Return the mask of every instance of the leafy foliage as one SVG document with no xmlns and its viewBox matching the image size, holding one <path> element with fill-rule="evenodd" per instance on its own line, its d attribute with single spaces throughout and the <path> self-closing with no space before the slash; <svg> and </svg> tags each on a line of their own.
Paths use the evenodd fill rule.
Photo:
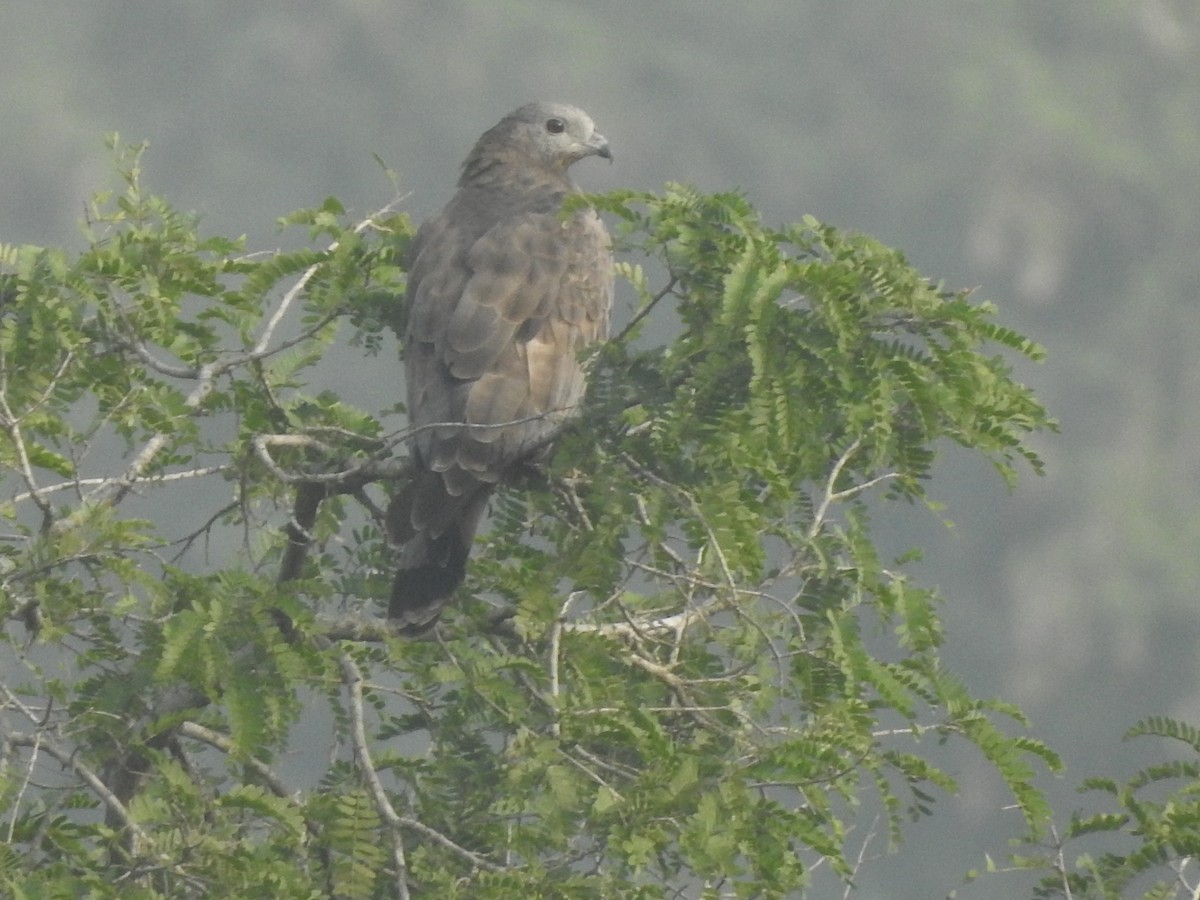
<svg viewBox="0 0 1200 900">
<path fill-rule="evenodd" d="M 431 642 L 402 642 L 377 615 L 390 578 L 380 513 L 383 492 L 403 474 L 404 429 L 391 408 L 359 410 L 331 392 L 308 393 L 326 355 L 390 349 L 401 310 L 407 218 L 387 211 L 351 227 L 336 200 L 286 220 L 329 247 L 248 255 L 238 242 L 197 236 L 196 223 L 140 189 L 135 152 L 124 157 L 125 193 L 96 203 L 85 252 L 0 247 L 0 460 L 6 468 L 6 540 L 0 544 L 0 603 L 14 660 L 1 671 L 4 754 L 0 789 L 9 841 L 0 852 L 0 885 L 18 897 L 79 891 L 99 896 L 674 896 L 773 896 L 804 891 L 820 866 L 851 882 L 878 810 L 889 846 L 955 782 L 929 760 L 928 743 L 953 738 L 973 744 L 1010 787 L 1030 840 L 1039 838 L 1050 814 L 1032 779 L 1039 767 L 1059 768 L 1054 752 L 1025 735 L 1015 707 L 974 698 L 940 661 L 939 599 L 879 552 L 870 527 L 877 504 L 924 502 L 938 450 L 949 441 L 986 457 L 1009 484 L 1022 464 L 1041 466 L 1026 437 L 1054 424 L 1011 372 L 1008 355 L 1040 356 L 1041 349 L 995 322 L 992 307 L 928 283 L 894 250 L 811 220 L 771 230 L 740 195 L 705 196 L 685 187 L 587 198 L 621 222 L 623 273 L 639 303 L 620 332 L 592 358 L 588 406 L 545 470 L 527 473 L 500 495 L 458 607 Z M 650 341 L 643 329 L 671 304 L 683 328 L 669 344 Z"/>
<path fill-rule="evenodd" d="M 1195 897 L 1200 890 L 1200 876 L 1195 861 L 1200 854 L 1200 729 L 1166 717 L 1150 717 L 1135 724 L 1126 734 L 1126 739 L 1156 737 L 1181 745 L 1185 756 L 1144 768 L 1122 784 L 1106 776 L 1087 779 L 1081 789 L 1108 802 L 1099 811 L 1074 813 L 1067 828 L 1054 841 L 1036 848 L 1037 852 L 1014 857 L 1014 869 L 1047 872 L 1033 894 L 1038 898 L 1064 897 L 1082 900 L 1139 897 L 1143 900 L 1167 900 Z M 1110 848 L 1097 853 L 1078 848 L 1082 841 Z"/>
</svg>

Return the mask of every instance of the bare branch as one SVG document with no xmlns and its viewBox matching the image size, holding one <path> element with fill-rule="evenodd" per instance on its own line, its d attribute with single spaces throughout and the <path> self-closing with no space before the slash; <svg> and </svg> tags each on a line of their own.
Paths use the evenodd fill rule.
<svg viewBox="0 0 1200 900">
<path fill-rule="evenodd" d="M 17 454 L 17 466 L 25 483 L 29 489 L 28 493 L 42 512 L 43 526 L 48 528 L 53 521 L 53 511 L 49 504 L 40 496 L 36 477 L 33 472 L 19 421 L 10 408 L 7 397 L 7 365 L 0 358 L 0 426 L 7 432 Z"/>
<path fill-rule="evenodd" d="M 602 636 L 628 638 L 652 635 L 673 634 L 703 620 L 719 604 L 716 600 L 706 605 L 685 610 L 672 615 L 643 620 L 639 619 L 623 622 L 601 623 L 563 623 L 563 630 L 570 632 L 598 634 Z"/>
<path fill-rule="evenodd" d="M 192 721 L 185 721 L 179 725 L 179 734 L 209 745 L 227 754 L 233 752 L 233 743 L 227 736 Z M 248 755 L 242 761 L 248 768 L 253 770 L 276 796 L 285 799 L 295 799 L 296 792 L 290 790 L 280 777 L 267 765 L 253 756 Z"/>
<path fill-rule="evenodd" d="M 245 359 L 260 358 L 268 354 L 268 348 L 275 331 L 283 320 L 291 306 L 307 284 L 319 270 L 323 262 L 318 262 L 309 267 L 285 294 L 267 322 L 259 339 Z M 403 198 L 397 197 L 388 204 L 355 225 L 353 233 L 358 235 L 369 228 L 378 228 L 375 219 L 392 211 Z M 326 247 L 326 252 L 332 253 L 340 246 L 340 242 L 334 241 Z"/>
<path fill-rule="evenodd" d="M 880 821 L 880 817 L 876 816 L 862 842 L 851 870 L 853 876 L 857 876 L 867 859 L 868 848 L 876 836 Z M 843 900 L 850 900 L 855 884 L 855 878 L 846 879 L 846 885 L 843 894 Z"/>
<path fill-rule="evenodd" d="M 20 787 L 11 802 L 12 806 L 12 815 L 10 819 L 6 841 L 11 845 L 13 841 L 16 825 L 20 817 L 20 812 L 23 806 L 25 795 L 32 780 L 37 763 L 41 741 L 41 731 L 34 735 L 34 742 Z M 0 758 L 7 758 L 10 754 L 5 752 Z M 7 768 L 6 764 L 3 768 Z"/>
<path fill-rule="evenodd" d="M 548 665 L 549 669 L 550 694 L 554 719 L 551 726 L 552 734 L 557 737 L 561 735 L 561 724 L 559 718 L 559 701 L 560 691 L 559 668 L 559 657 L 563 627 L 571 606 L 580 592 L 571 592 L 565 599 L 551 628 Z"/>
<path fill-rule="evenodd" d="M 4 740 L 11 746 L 32 748 L 46 753 L 82 779 L 100 799 L 110 814 L 144 846 L 149 847 L 153 845 L 149 835 L 131 817 L 127 808 L 108 786 L 80 757 L 78 753 L 68 751 L 58 745 L 54 740 L 43 734 L 10 733 Z"/>
<path fill-rule="evenodd" d="M 85 486 L 103 485 L 111 481 L 110 477 L 92 477 L 60 482 L 16 495 L 12 498 L 12 503 L 20 503 L 37 497 Z M 217 465 L 192 469 L 179 472 L 148 476 L 140 480 L 139 484 L 152 485 L 225 473 L 233 470 L 234 466 L 230 464 Z"/>
<path fill-rule="evenodd" d="M 391 803 L 372 759 L 366 731 L 363 698 L 364 679 L 357 665 L 349 655 L 343 653 L 339 657 L 343 682 L 349 695 L 350 736 L 357 770 L 364 780 L 380 818 L 388 825 L 392 840 L 392 854 L 397 873 L 396 894 L 399 898 L 408 898 L 407 867 L 400 829 L 409 829 L 464 858 L 475 868 L 491 871 L 501 871 L 501 867 L 460 845 L 436 830 L 412 818 L 399 815 Z"/>
<path fill-rule="evenodd" d="M 160 374 L 175 378 L 191 380 L 196 379 L 200 373 L 199 367 L 193 366 L 174 365 L 161 361 L 150 352 L 148 347 L 141 340 L 131 340 L 122 344 L 134 352 L 143 362 L 147 367 Z"/>
<path fill-rule="evenodd" d="M 106 503 L 114 505 L 120 502 L 143 476 L 173 435 L 165 431 L 156 433 L 142 448 L 122 476 L 107 481 L 90 492 L 78 510 L 59 524 L 65 527 L 75 524 L 91 506 Z M 216 377 L 227 368 L 211 362 L 200 367 L 197 374 L 197 383 L 182 404 L 190 411 L 198 410 L 214 388 Z"/>
<path fill-rule="evenodd" d="M 391 639 L 401 636 L 395 625 L 390 620 L 379 617 L 347 615 L 335 616 L 318 614 L 315 619 L 323 636 L 331 641 L 346 640 L 358 643 L 384 643 Z"/>
<path fill-rule="evenodd" d="M 885 481 L 898 477 L 899 473 L 888 472 L 840 491 L 834 489 L 838 479 L 852 457 L 861 447 L 862 441 L 857 437 L 836 460 L 826 481 L 824 495 L 815 513 L 808 534 L 810 540 L 815 538 L 820 532 L 832 504 L 849 499 Z"/>
<path fill-rule="evenodd" d="M 409 900 L 407 865 L 402 837 L 400 832 L 401 818 L 391 804 L 373 761 L 367 736 L 363 703 L 363 677 L 356 663 L 348 654 L 342 653 L 339 657 L 343 682 L 349 696 L 350 736 L 357 770 L 367 787 L 379 816 L 387 824 L 391 841 L 392 857 L 395 868 L 395 894 L 398 900 Z"/>
<path fill-rule="evenodd" d="M 398 824 L 461 856 L 474 866 L 480 869 L 488 871 L 502 871 L 503 867 L 490 862 L 477 854 L 463 847 L 436 830 L 412 818 L 403 816 L 398 818 Z"/>
<path fill-rule="evenodd" d="M 303 481 L 307 482 L 311 480 L 311 476 L 294 476 L 282 470 L 270 454 L 268 447 L 286 447 L 314 449 L 331 456 L 335 452 L 329 445 L 303 434 L 260 434 L 253 439 L 254 453 L 267 469 L 278 479 L 283 482 Z"/>
<path fill-rule="evenodd" d="M 1065 900 L 1073 900 L 1073 894 L 1070 883 L 1069 869 L 1065 858 L 1064 844 L 1055 826 L 1052 822 L 1048 828 L 1056 850 L 1054 867 L 1059 873 Z"/>
<path fill-rule="evenodd" d="M 672 276 L 664 287 L 657 293 L 640 309 L 634 315 L 623 328 L 610 342 L 618 343 L 624 340 L 640 321 L 650 314 L 661 300 L 672 293 L 678 282 L 678 277 Z"/>
<path fill-rule="evenodd" d="M 856 438 L 837 459 L 832 468 L 826 483 L 824 496 L 815 513 L 808 534 L 810 540 L 814 539 L 820 531 L 828 512 L 830 506 L 835 500 L 834 486 L 841 473 L 852 457 L 861 446 L 861 439 Z"/>
</svg>

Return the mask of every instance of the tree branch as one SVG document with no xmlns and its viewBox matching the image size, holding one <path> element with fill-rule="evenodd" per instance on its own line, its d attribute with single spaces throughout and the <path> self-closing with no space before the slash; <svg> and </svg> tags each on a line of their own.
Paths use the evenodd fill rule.
<svg viewBox="0 0 1200 900">
<path fill-rule="evenodd" d="M 640 309 L 634 315 L 622 329 L 610 342 L 617 343 L 622 342 L 636 326 L 643 319 L 651 313 L 660 301 L 673 292 L 678 282 L 678 276 L 672 275 L 665 286 L 658 292 Z"/>
<path fill-rule="evenodd" d="M 261 358 L 267 354 L 271 339 L 291 306 L 307 284 L 320 268 L 323 262 L 318 262 L 308 267 L 298 280 L 282 297 L 279 304 L 267 322 L 262 334 L 247 358 Z M 357 235 L 372 227 L 377 227 L 376 219 L 392 211 L 402 201 L 402 197 L 397 197 L 389 203 L 355 225 L 353 233 Z M 327 245 L 326 253 L 335 252 L 341 244 L 338 240 Z"/>
<path fill-rule="evenodd" d="M 0 357 L 0 425 L 8 434 L 17 455 L 18 468 L 25 483 L 29 489 L 28 495 L 32 497 L 42 514 L 42 527 L 47 530 L 55 520 L 51 506 L 42 498 L 30 461 L 18 417 L 13 414 L 7 399 L 7 366 L 4 360 Z"/>
<path fill-rule="evenodd" d="M 853 456 L 862 446 L 861 438 L 856 438 L 836 460 L 826 481 L 823 497 L 814 515 L 808 534 L 810 540 L 815 539 L 820 532 L 832 504 L 851 498 L 887 480 L 898 477 L 899 473 L 888 472 L 840 491 L 834 489 L 840 475 Z"/>
<path fill-rule="evenodd" d="M 109 813 L 145 847 L 153 847 L 152 839 L 131 816 L 126 806 L 99 775 L 80 759 L 79 754 L 61 747 L 51 738 L 43 734 L 28 734 L 16 732 L 7 735 L 4 739 L 10 746 L 31 748 L 45 752 L 82 779 L 100 799 Z"/>
<path fill-rule="evenodd" d="M 409 896 L 407 861 L 400 829 L 402 821 L 388 798 L 372 759 L 366 731 L 363 703 L 363 677 L 357 665 L 348 654 L 342 652 L 339 656 L 343 683 L 348 693 L 351 741 L 356 767 L 370 794 L 378 814 L 387 825 L 391 841 L 392 858 L 395 869 L 394 893 L 398 900 L 408 900 Z"/>
<path fill-rule="evenodd" d="M 102 485 L 112 481 L 110 477 L 93 477 L 75 479 L 44 486 L 34 491 L 28 491 L 14 496 L 11 500 L 14 504 L 41 497 L 66 490 L 77 489 L 82 486 Z M 167 473 L 141 478 L 140 484 L 153 485 L 229 472 L 236 468 L 231 464 L 220 464 L 172 473 Z"/>
<path fill-rule="evenodd" d="M 225 735 L 192 721 L 183 721 L 178 728 L 178 733 L 182 736 L 198 741 L 213 747 L 226 754 L 232 753 L 233 747 L 232 741 Z M 253 756 L 247 756 L 241 760 L 246 767 L 253 770 L 257 775 L 278 798 L 293 800 L 297 792 L 290 790 L 280 777 L 267 765 Z M 316 831 L 309 825 L 310 834 Z"/>
</svg>

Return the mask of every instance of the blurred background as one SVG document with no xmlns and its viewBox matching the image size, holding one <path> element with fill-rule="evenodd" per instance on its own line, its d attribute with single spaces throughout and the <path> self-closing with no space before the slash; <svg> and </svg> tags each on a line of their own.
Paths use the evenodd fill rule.
<svg viewBox="0 0 1200 900">
<path fill-rule="evenodd" d="M 1047 346 L 1050 359 L 1018 370 L 1062 423 L 1062 435 L 1039 438 L 1049 474 L 1027 478 L 1012 496 L 986 465 L 947 453 L 931 491 L 945 509 L 904 508 L 884 519 L 887 546 L 927 548 L 915 575 L 946 596 L 947 662 L 977 694 L 1017 701 L 1069 766 L 1065 776 L 1045 781 L 1062 819 L 1079 801 L 1073 787 L 1088 774 L 1124 775 L 1159 752 L 1150 744 L 1122 745 L 1121 733 L 1138 718 L 1160 713 L 1200 724 L 1200 520 L 1200 416 L 1200 309 L 1200 5 L 1193 0 L 921 0 L 758 0 L 742 4 L 625 0 L 282 0 L 182 2 L 155 0 L 64 0 L 47 6 L 6 2 L 0 44 L 0 242 L 82 246 L 78 224 L 91 193 L 116 184 L 103 134 L 150 143 L 143 180 L 178 207 L 200 212 L 207 233 L 246 234 L 252 250 L 279 246 L 275 217 L 333 196 L 361 215 L 384 205 L 395 193 L 375 155 L 398 174 L 405 209 L 419 220 L 446 201 L 470 143 L 505 112 L 530 99 L 558 99 L 586 108 L 614 146 L 614 166 L 587 161 L 574 171 L 585 189 L 659 188 L 665 180 L 746 192 L 771 224 L 811 215 L 899 246 L 927 275 L 999 304 L 1000 320 Z M 854 896 L 867 900 L 1015 896 L 998 880 L 960 888 L 963 872 L 1002 855 L 1021 824 L 1001 789 L 972 756 L 946 757 L 964 790 L 910 830 L 900 853 L 868 864 Z M 331 386 L 367 407 L 388 385 L 391 360 L 349 361 Z"/>
</svg>

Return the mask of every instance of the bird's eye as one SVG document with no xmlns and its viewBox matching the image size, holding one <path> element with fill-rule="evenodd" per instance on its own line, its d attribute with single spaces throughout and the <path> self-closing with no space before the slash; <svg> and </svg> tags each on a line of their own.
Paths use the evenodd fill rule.
<svg viewBox="0 0 1200 900">
<path fill-rule="evenodd" d="M 552 117 L 547 120 L 545 124 L 546 130 L 552 134 L 559 134 L 564 132 L 566 126 L 562 119 L 556 117 Z"/>
</svg>

